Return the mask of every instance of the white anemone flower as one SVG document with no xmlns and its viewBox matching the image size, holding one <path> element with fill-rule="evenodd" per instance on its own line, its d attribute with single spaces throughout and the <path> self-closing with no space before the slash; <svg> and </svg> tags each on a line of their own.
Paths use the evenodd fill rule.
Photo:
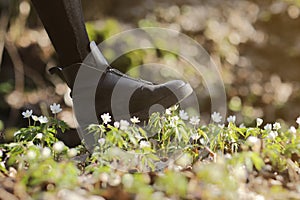
<svg viewBox="0 0 300 200">
<path fill-rule="evenodd" d="M 274 140 L 278 135 L 279 134 L 275 131 L 271 131 L 268 135 L 267 138 Z"/>
<path fill-rule="evenodd" d="M 177 110 L 179 106 L 177 105 L 175 105 L 169 108 L 171 111 L 176 111 Z"/>
<path fill-rule="evenodd" d="M 27 144 L 28 147 L 34 146 L 34 145 L 33 141 L 29 141 Z"/>
<path fill-rule="evenodd" d="M 169 107 L 168 110 L 167 108 L 165 112 L 166 114 L 167 115 L 171 115 L 172 113 Z"/>
<path fill-rule="evenodd" d="M 33 111 L 31 110 L 27 110 L 24 112 L 22 112 L 23 118 L 28 118 L 32 115 Z"/>
<path fill-rule="evenodd" d="M 65 146 L 63 142 L 61 141 L 56 142 L 53 146 L 53 150 L 57 153 L 60 153 L 64 150 Z"/>
<path fill-rule="evenodd" d="M 296 119 L 296 123 L 300 126 L 300 116 Z"/>
<path fill-rule="evenodd" d="M 105 138 L 100 138 L 98 141 L 98 142 L 102 147 L 104 145 L 106 141 Z"/>
<path fill-rule="evenodd" d="M 279 122 L 275 122 L 273 125 L 273 129 L 276 130 L 277 130 L 281 129 L 281 124 Z"/>
<path fill-rule="evenodd" d="M 36 152 L 32 150 L 29 150 L 27 153 L 27 158 L 30 160 L 34 160 L 37 156 Z"/>
<path fill-rule="evenodd" d="M 200 121 L 200 118 L 197 116 L 193 116 L 192 118 L 191 116 L 189 123 L 195 126 L 199 125 Z"/>
<path fill-rule="evenodd" d="M 38 133 L 36 136 L 37 139 L 42 139 L 43 138 L 43 134 L 42 133 Z"/>
<path fill-rule="evenodd" d="M 188 120 L 189 118 L 188 113 L 183 110 L 180 110 L 179 113 L 179 117 L 183 120 Z"/>
<path fill-rule="evenodd" d="M 222 117 L 220 113 L 216 112 L 214 112 L 211 116 L 212 120 L 217 123 L 220 123 L 222 119 Z"/>
<path fill-rule="evenodd" d="M 289 132 L 293 134 L 296 134 L 297 131 L 295 127 L 293 126 L 292 126 L 289 128 Z"/>
<path fill-rule="evenodd" d="M 124 131 L 128 129 L 129 123 L 127 120 L 120 120 L 120 130 L 123 130 Z"/>
<path fill-rule="evenodd" d="M 119 128 L 120 126 L 120 122 L 116 122 L 118 121 L 114 122 L 114 126 L 115 128 Z"/>
<path fill-rule="evenodd" d="M 259 140 L 257 137 L 253 136 L 249 136 L 246 141 L 247 143 L 251 145 L 255 145 Z"/>
<path fill-rule="evenodd" d="M 105 113 L 101 115 L 101 118 L 104 124 L 109 124 L 107 123 L 111 122 L 111 117 L 109 113 Z"/>
<path fill-rule="evenodd" d="M 200 137 L 200 135 L 196 133 L 192 133 L 191 135 L 191 139 L 194 140 L 198 140 Z"/>
<path fill-rule="evenodd" d="M 266 124 L 264 127 L 264 130 L 269 131 L 273 130 L 272 129 L 272 124 L 268 124 L 270 123 Z"/>
<path fill-rule="evenodd" d="M 49 123 L 48 122 L 48 118 L 45 116 L 40 116 L 38 119 L 41 124 Z"/>
<path fill-rule="evenodd" d="M 245 128 L 247 127 L 243 124 L 245 123 L 241 123 L 239 126 L 239 128 Z"/>
<path fill-rule="evenodd" d="M 135 124 L 140 122 L 139 118 L 134 116 L 130 119 L 131 122 Z"/>
<path fill-rule="evenodd" d="M 70 157 L 71 158 L 76 156 L 78 152 L 77 151 L 75 148 L 70 148 L 72 149 L 69 149 L 67 153 L 68 157 Z"/>
<path fill-rule="evenodd" d="M 143 148 L 141 149 L 146 148 L 150 148 L 151 146 L 150 142 L 146 141 L 141 141 L 140 144 L 140 148 Z"/>
<path fill-rule="evenodd" d="M 42 150 L 41 154 L 44 159 L 49 158 L 51 155 L 51 149 L 48 147 L 44 147 Z"/>
<path fill-rule="evenodd" d="M 39 117 L 35 115 L 32 115 L 31 118 L 35 121 L 39 121 Z"/>
<path fill-rule="evenodd" d="M 202 138 L 199 140 L 202 145 L 206 145 L 207 143 L 204 138 Z"/>
<path fill-rule="evenodd" d="M 261 126 L 263 122 L 263 119 L 259 118 L 258 119 L 257 117 L 256 122 L 257 127 Z"/>
<path fill-rule="evenodd" d="M 218 127 L 222 129 L 224 129 L 225 125 L 226 124 L 219 124 Z"/>
<path fill-rule="evenodd" d="M 173 128 L 177 126 L 177 121 L 178 123 L 179 117 L 177 116 L 173 116 L 172 118 L 171 116 L 170 122 L 170 126 L 173 127 Z"/>
<path fill-rule="evenodd" d="M 227 118 L 227 122 L 230 123 L 235 123 L 236 119 L 236 116 L 232 116 L 234 115 L 230 116 Z"/>
<path fill-rule="evenodd" d="M 57 114 L 61 112 L 62 111 L 62 107 L 61 109 L 60 104 L 52 103 L 54 104 L 50 105 L 50 110 L 51 110 L 53 114 Z"/>
</svg>

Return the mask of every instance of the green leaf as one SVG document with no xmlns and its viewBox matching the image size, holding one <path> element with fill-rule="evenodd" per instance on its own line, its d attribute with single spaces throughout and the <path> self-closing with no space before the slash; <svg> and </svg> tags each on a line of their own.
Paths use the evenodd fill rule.
<svg viewBox="0 0 300 200">
<path fill-rule="evenodd" d="M 254 152 L 251 153 L 251 158 L 254 165 L 256 169 L 260 171 L 265 164 L 263 160 L 259 155 L 260 154 L 258 154 Z"/>
</svg>

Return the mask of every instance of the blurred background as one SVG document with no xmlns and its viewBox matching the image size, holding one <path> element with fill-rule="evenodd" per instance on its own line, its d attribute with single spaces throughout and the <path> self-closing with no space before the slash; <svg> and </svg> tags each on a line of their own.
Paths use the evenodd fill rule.
<svg viewBox="0 0 300 200">
<path fill-rule="evenodd" d="M 252 125 L 257 117 L 264 118 L 264 122 L 284 121 L 295 126 L 295 120 L 300 114 L 300 66 L 300 0 L 255 0 L 251 1 L 239 0 L 149 0 L 145 1 L 135 0 L 126 1 L 120 0 L 82 0 L 86 24 L 90 38 L 98 43 L 121 31 L 139 27 L 147 27 L 151 26 L 169 28 L 182 32 L 193 38 L 207 50 L 220 70 L 226 89 L 228 104 L 228 113 L 237 115 L 238 122 L 247 125 Z M 0 0 L 0 7 L 0 111 L 0 128 L 1 138 L 4 134 L 9 135 L 19 127 L 27 125 L 27 121 L 22 118 L 21 112 L 27 109 L 32 109 L 36 115 L 49 115 L 49 105 L 55 102 L 61 104 L 64 110 L 58 117 L 66 121 L 73 128 L 72 102 L 69 96 L 69 88 L 56 76 L 52 76 L 46 71 L 51 67 L 59 65 L 56 55 L 49 39 L 36 13 L 29 0 Z M 124 72 L 130 70 L 130 75 L 139 77 L 139 71 L 129 69 L 142 64 L 153 62 L 175 67 L 189 74 L 189 80 L 193 86 L 199 98 L 201 112 L 211 113 L 209 95 L 205 88 L 202 78 L 188 72 L 191 68 L 184 61 L 172 54 L 155 49 L 132 52 L 117 59 L 112 65 Z M 157 69 L 155 80 L 158 81 L 173 78 L 171 74 Z M 108 57 L 113 53 L 108 51 L 103 53 Z"/>
</svg>

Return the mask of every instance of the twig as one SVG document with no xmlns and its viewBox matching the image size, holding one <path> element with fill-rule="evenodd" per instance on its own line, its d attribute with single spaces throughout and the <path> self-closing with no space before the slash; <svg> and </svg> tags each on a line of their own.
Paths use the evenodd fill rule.
<svg viewBox="0 0 300 200">
<path fill-rule="evenodd" d="M 46 83 L 39 73 L 35 69 L 24 64 L 24 70 L 29 73 L 25 73 L 25 77 L 26 76 L 32 80 L 37 87 L 46 88 Z"/>
<path fill-rule="evenodd" d="M 14 69 L 15 79 L 15 90 L 19 92 L 23 93 L 24 89 L 24 66 L 21 58 L 16 47 L 15 46 L 8 36 L 6 36 L 5 39 L 5 47 L 12 61 Z"/>
<path fill-rule="evenodd" d="M 22 94 L 23 94 L 24 90 L 24 68 L 22 60 L 19 54 L 17 49 L 11 40 L 10 40 L 7 35 L 5 38 L 5 47 L 12 61 L 14 69 L 15 79 L 15 88 L 14 92 L 18 92 Z M 8 125 L 13 124 L 16 120 L 18 115 L 18 111 L 17 108 L 12 107 L 10 111 Z"/>
<path fill-rule="evenodd" d="M 5 37 L 9 21 L 9 10 L 8 6 L 9 2 L 8 0 L 5 2 L 3 2 L 4 5 L 1 12 L 0 21 L 0 72 L 1 70 L 1 66 L 3 54 L 4 47 L 5 41 Z"/>
</svg>

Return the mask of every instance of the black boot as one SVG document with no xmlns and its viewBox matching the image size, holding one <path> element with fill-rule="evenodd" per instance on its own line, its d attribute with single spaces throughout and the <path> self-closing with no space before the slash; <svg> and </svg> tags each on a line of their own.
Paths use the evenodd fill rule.
<svg viewBox="0 0 300 200">
<path fill-rule="evenodd" d="M 115 121 L 123 119 L 129 120 L 133 116 L 137 117 L 142 121 L 146 121 L 152 113 L 150 112 L 162 111 L 181 101 L 193 93 L 193 91 L 190 85 L 180 80 L 175 80 L 167 82 L 163 84 L 154 84 L 150 82 L 139 79 L 134 79 L 119 71 L 109 66 L 104 66 L 108 64 L 105 60 L 105 63 L 100 63 L 101 67 L 97 66 L 93 66 L 82 63 L 75 64 L 64 68 L 52 68 L 50 72 L 58 74 L 68 84 L 70 88 L 73 88 L 72 95 L 74 98 L 82 96 L 85 98 L 95 98 L 95 111 L 99 120 L 102 113 L 110 113 Z M 76 77 L 70 75 L 74 68 L 85 75 L 77 75 L 77 86 L 75 82 Z M 80 104 L 78 105 L 85 108 L 89 105 Z"/>
<path fill-rule="evenodd" d="M 98 116 L 104 113 L 108 112 L 114 115 L 117 120 L 131 116 L 136 116 L 143 120 L 147 119 L 149 115 L 149 109 L 154 105 L 158 104 L 166 108 L 170 107 L 183 99 L 192 93 L 192 89 L 189 84 L 179 81 L 171 81 L 164 84 L 157 85 L 144 81 L 131 78 L 107 65 L 103 71 L 98 71 L 99 68 L 98 63 L 94 66 L 89 66 L 73 63 L 82 63 L 90 51 L 89 46 L 89 42 L 84 23 L 80 0 L 32 0 L 33 3 L 42 21 L 56 51 L 58 55 L 61 64 L 64 68 L 55 68 L 50 71 L 53 73 L 58 73 L 73 91 L 72 92 L 74 98 L 84 92 L 89 88 L 96 88 L 95 99 L 91 99 L 95 104 L 96 112 Z M 98 82 L 92 82 L 87 80 L 86 84 L 78 85 L 79 89 L 77 89 L 75 93 L 73 88 L 80 65 L 84 68 L 87 73 L 94 77 L 99 73 Z M 132 92 L 127 103 L 122 95 L 126 96 L 130 90 Z"/>
</svg>

